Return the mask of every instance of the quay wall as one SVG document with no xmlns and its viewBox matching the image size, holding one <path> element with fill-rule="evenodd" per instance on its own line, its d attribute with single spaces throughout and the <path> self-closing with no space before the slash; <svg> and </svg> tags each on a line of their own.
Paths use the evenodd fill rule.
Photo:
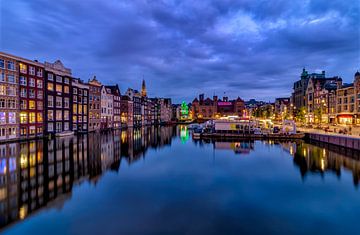
<svg viewBox="0 0 360 235">
<path fill-rule="evenodd" d="M 360 150 L 360 138 L 344 136 L 334 135 L 330 135 L 314 133 L 307 133 L 306 136 L 308 139 L 335 145 L 347 148 L 358 150 Z"/>
</svg>

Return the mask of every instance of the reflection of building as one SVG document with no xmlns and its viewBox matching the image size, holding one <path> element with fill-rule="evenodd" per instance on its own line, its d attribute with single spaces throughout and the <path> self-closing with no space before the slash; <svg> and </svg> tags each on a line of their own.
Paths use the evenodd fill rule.
<svg viewBox="0 0 360 235">
<path fill-rule="evenodd" d="M 0 228 L 20 219 L 24 219 L 42 207 L 47 206 L 62 207 L 65 201 L 69 198 L 74 185 L 79 184 L 85 180 L 95 183 L 100 179 L 101 174 L 108 170 L 119 170 L 121 157 L 125 157 L 130 164 L 144 156 L 149 147 L 155 148 L 171 144 L 174 129 L 170 127 L 148 127 L 140 129 L 129 129 L 125 131 L 113 131 L 105 133 L 95 132 L 89 134 L 56 138 L 25 141 L 18 143 L 8 143 L 0 144 Z"/>
<path fill-rule="evenodd" d="M 339 178 L 341 175 L 341 169 L 343 168 L 352 171 L 354 183 L 356 185 L 358 185 L 360 181 L 360 161 L 358 160 L 359 152 L 354 150 L 349 150 L 345 152 L 342 148 L 319 143 L 315 143 L 309 144 L 303 142 L 299 142 L 296 147 L 296 152 L 293 154 L 294 158 L 294 162 L 299 168 L 303 178 L 308 172 L 317 173 L 324 175 L 324 172 L 334 172 Z"/>
<path fill-rule="evenodd" d="M 231 142 L 220 142 L 216 141 L 214 144 L 214 148 L 220 150 L 228 150 L 232 149 L 236 154 L 249 154 L 254 148 L 254 141 L 249 141 Z"/>
<path fill-rule="evenodd" d="M 0 217 L 1 225 L 10 223 L 18 219 L 19 213 L 18 208 L 19 186 L 18 188 L 19 180 L 18 173 L 19 167 L 18 168 L 19 162 L 18 158 L 19 154 L 19 143 L 11 143 L 9 144 L 4 144 L 0 145 L 0 206 Z"/>
<path fill-rule="evenodd" d="M 18 97 L 19 87 L 18 83 L 19 75 L 17 68 L 18 68 L 18 63 L 15 58 L 9 55 L 0 52 L 0 140 L 10 140 L 19 138 L 19 99 Z"/>
</svg>

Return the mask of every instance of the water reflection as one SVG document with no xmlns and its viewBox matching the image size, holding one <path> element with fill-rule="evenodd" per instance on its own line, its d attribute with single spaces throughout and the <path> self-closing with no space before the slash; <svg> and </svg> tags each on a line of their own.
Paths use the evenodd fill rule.
<svg viewBox="0 0 360 235">
<path fill-rule="evenodd" d="M 80 184 L 85 181 L 96 183 L 104 172 L 110 170 L 118 172 L 122 158 L 131 163 L 143 156 L 148 148 L 159 148 L 166 145 L 170 145 L 175 132 L 173 127 L 132 129 L 105 133 L 92 133 L 87 135 L 53 139 L 49 140 L 35 140 L 17 143 L 0 144 L 0 228 L 16 221 L 24 219 L 40 208 L 47 206 L 61 207 L 66 200 L 70 198 L 73 185 Z"/>
<path fill-rule="evenodd" d="M 249 154 L 253 149 L 254 151 L 254 141 L 252 140 L 249 140 L 245 141 L 231 142 L 219 141 L 215 141 L 214 144 L 214 148 L 218 150 L 233 150 L 235 154 Z"/>
<path fill-rule="evenodd" d="M 294 158 L 294 163 L 299 167 L 301 175 L 303 178 L 310 173 L 315 173 L 319 174 L 323 177 L 325 172 L 330 172 L 335 174 L 340 179 L 342 169 L 348 170 L 352 172 L 353 180 L 355 186 L 358 186 L 360 178 L 360 152 L 355 150 L 347 149 L 335 146 L 323 144 L 317 142 L 307 143 L 303 142 L 299 142 L 296 146 L 296 150 L 293 154 Z"/>
<path fill-rule="evenodd" d="M 199 150 L 196 146 L 212 146 L 213 151 L 217 151 L 244 156 L 269 148 L 273 154 L 277 154 L 273 150 L 280 149 L 286 152 L 286 156 L 293 161 L 303 178 L 310 175 L 317 174 L 323 177 L 328 172 L 332 172 L 340 178 L 342 170 L 351 171 L 355 185 L 359 185 L 360 167 L 359 152 L 344 149 L 315 143 L 306 143 L 302 141 L 292 142 L 262 141 L 243 140 L 234 142 L 223 140 L 209 141 L 193 140 L 189 139 L 190 134 L 186 126 L 172 127 L 131 129 L 106 133 L 92 133 L 87 135 L 47 140 L 36 140 L 17 143 L 0 144 L 0 224 L 2 228 L 13 222 L 25 219 L 41 208 L 52 207 L 61 208 L 67 200 L 71 198 L 74 185 L 79 185 L 86 181 L 95 185 L 106 171 L 118 172 L 122 162 L 130 165 L 144 157 L 149 149 L 160 149 L 164 147 L 170 147 L 175 137 L 179 136 L 178 144 L 172 147 L 179 149 L 179 145 L 188 149 L 186 153 Z M 189 146 L 184 146 L 185 142 Z"/>
</svg>

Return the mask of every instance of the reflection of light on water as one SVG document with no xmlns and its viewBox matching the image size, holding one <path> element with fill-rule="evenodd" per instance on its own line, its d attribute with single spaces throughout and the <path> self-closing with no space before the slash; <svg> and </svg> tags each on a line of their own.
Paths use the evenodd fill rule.
<svg viewBox="0 0 360 235">
<path fill-rule="evenodd" d="M 26 168 L 27 166 L 27 159 L 26 155 L 22 155 L 21 154 L 20 161 L 21 168 Z"/>
<path fill-rule="evenodd" d="M 126 142 L 127 135 L 125 131 L 122 131 L 121 134 L 121 142 L 124 143 Z"/>
<path fill-rule="evenodd" d="M 22 221 L 27 215 L 27 208 L 24 206 L 22 206 L 19 211 L 19 217 Z"/>
<path fill-rule="evenodd" d="M 290 154 L 293 155 L 294 153 L 294 151 L 293 146 L 290 146 Z"/>
<path fill-rule="evenodd" d="M 189 132 L 187 128 L 187 126 L 182 126 L 184 125 L 180 126 L 180 138 L 182 143 L 185 143 L 189 138 Z"/>
<path fill-rule="evenodd" d="M 321 169 L 324 170 L 325 168 L 325 161 L 322 157 L 321 162 Z"/>
<path fill-rule="evenodd" d="M 308 156 L 307 155 L 306 149 L 304 149 L 303 152 L 304 157 Z"/>
</svg>

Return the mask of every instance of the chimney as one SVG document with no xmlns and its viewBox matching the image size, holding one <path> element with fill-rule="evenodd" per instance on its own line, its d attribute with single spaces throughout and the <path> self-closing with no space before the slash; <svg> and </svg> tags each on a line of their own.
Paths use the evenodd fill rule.
<svg viewBox="0 0 360 235">
<path fill-rule="evenodd" d="M 204 94 L 200 94 L 199 97 L 199 101 L 203 101 L 204 99 Z"/>
</svg>

